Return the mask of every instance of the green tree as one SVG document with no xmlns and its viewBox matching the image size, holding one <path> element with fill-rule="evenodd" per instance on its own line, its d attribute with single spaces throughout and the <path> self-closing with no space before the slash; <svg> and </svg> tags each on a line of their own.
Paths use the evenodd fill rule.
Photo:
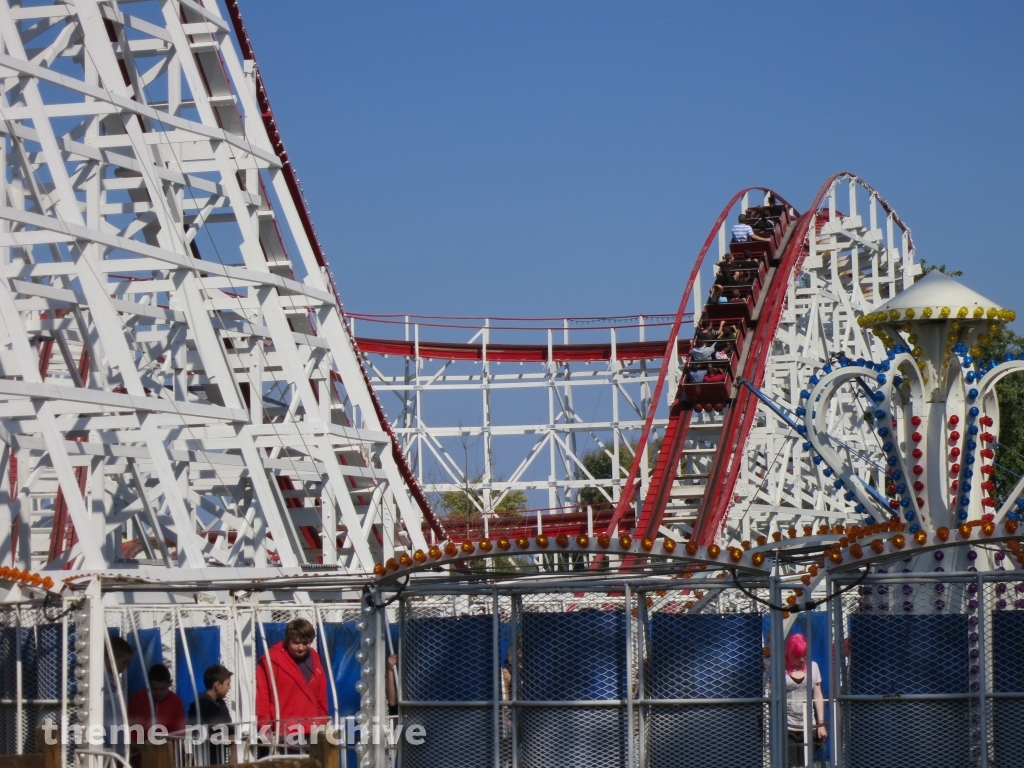
<svg viewBox="0 0 1024 768">
<path fill-rule="evenodd" d="M 922 259 L 920 263 L 922 268 L 922 276 L 927 274 L 933 271 L 937 271 L 951 277 L 958 277 L 963 275 L 962 270 L 947 270 L 946 264 L 936 265 L 928 265 L 926 260 Z"/>
<path fill-rule="evenodd" d="M 996 471 L 994 477 L 996 488 L 994 495 L 1000 505 L 1012 491 L 1019 479 L 1024 473 L 1024 373 L 1009 374 L 995 385 L 999 407 L 999 429 L 995 460 Z M 1001 361 L 1007 353 L 1019 358 L 1024 349 L 1024 337 L 1008 329 L 1004 328 L 991 334 L 988 342 L 977 344 L 981 349 L 980 361 L 985 362 L 992 360 Z"/>
<path fill-rule="evenodd" d="M 581 462 L 591 476 L 598 480 L 612 478 L 613 458 L 610 450 L 598 448 L 582 456 Z M 612 494 L 612 487 L 601 483 L 580 489 L 578 504 L 582 507 L 592 506 L 595 510 L 611 506 L 608 499 Z M 619 456 L 620 478 L 624 479 L 630 471 L 636 444 L 620 445 Z M 648 467 L 652 468 L 661 445 L 661 437 L 653 437 L 649 440 L 648 457 Z"/>
<path fill-rule="evenodd" d="M 478 477 L 466 483 L 462 489 L 449 491 L 441 493 L 439 505 L 443 511 L 446 524 L 456 528 L 478 522 L 483 518 L 484 501 L 481 489 L 482 479 Z M 524 491 L 518 490 L 511 490 L 503 496 L 493 510 L 500 519 L 509 523 L 522 516 L 520 512 L 528 507 L 528 499 Z"/>
</svg>

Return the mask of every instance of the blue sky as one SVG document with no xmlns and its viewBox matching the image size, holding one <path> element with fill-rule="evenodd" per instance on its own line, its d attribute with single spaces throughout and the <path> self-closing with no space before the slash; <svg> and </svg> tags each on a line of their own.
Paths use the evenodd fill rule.
<svg viewBox="0 0 1024 768">
<path fill-rule="evenodd" d="M 966 271 L 963 280 L 986 296 L 1021 313 L 1024 99 L 1024 3 L 881 2 L 841 3 L 483 2 L 373 2 L 242 0 L 242 9 L 283 136 L 303 184 L 347 308 L 356 311 L 529 316 L 619 314 L 674 311 L 695 256 L 722 206 L 740 187 L 770 185 L 803 211 L 825 179 L 838 170 L 853 171 L 878 188 L 912 228 L 919 257 Z"/>
</svg>

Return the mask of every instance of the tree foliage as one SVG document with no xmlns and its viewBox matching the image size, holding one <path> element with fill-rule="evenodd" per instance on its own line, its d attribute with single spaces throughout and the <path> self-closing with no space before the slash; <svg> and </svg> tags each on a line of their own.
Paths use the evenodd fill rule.
<svg viewBox="0 0 1024 768">
<path fill-rule="evenodd" d="M 440 493 L 440 506 L 447 521 L 454 524 L 473 522 L 482 519 L 484 506 L 483 494 L 481 489 L 482 479 L 479 476 L 466 484 L 464 488 Z M 494 512 L 503 520 L 511 520 L 522 516 L 520 512 L 528 507 L 528 499 L 524 491 L 512 490 L 505 494 L 494 508 Z"/>
<path fill-rule="evenodd" d="M 946 264 L 936 265 L 929 265 L 926 260 L 922 259 L 920 263 L 922 268 L 922 276 L 927 274 L 933 271 L 937 271 L 951 277 L 958 277 L 963 275 L 962 270 L 947 270 Z"/>
<path fill-rule="evenodd" d="M 603 448 L 598 448 L 582 456 L 581 462 L 591 476 L 598 480 L 612 478 L 613 458 L 610 451 Z M 611 506 L 608 499 L 612 494 L 612 487 L 601 484 L 598 484 L 581 489 L 578 502 L 581 507 L 592 506 L 595 510 Z M 620 478 L 626 478 L 631 467 L 636 447 L 635 443 L 621 446 L 619 452 Z M 652 467 L 661 445 L 661 438 L 652 436 L 648 444 L 648 468 Z"/>
</svg>

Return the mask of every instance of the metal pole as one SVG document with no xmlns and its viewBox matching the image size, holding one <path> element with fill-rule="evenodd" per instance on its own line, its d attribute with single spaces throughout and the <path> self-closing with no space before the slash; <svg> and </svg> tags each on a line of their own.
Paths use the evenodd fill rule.
<svg viewBox="0 0 1024 768">
<path fill-rule="evenodd" d="M 980 722 L 980 751 L 979 768 L 987 768 L 988 762 L 988 732 L 987 715 L 988 693 L 987 689 L 988 653 L 986 642 L 986 623 L 987 617 L 983 578 L 981 572 L 976 573 L 978 590 L 978 612 L 979 616 L 978 629 L 979 665 L 979 687 L 978 698 Z"/>
<path fill-rule="evenodd" d="M 769 678 L 771 694 L 770 701 L 770 736 L 769 740 L 772 768 L 785 768 L 788 762 L 787 751 L 786 716 L 784 649 L 784 623 L 781 611 L 773 608 L 770 612 L 770 630 L 771 634 L 770 651 Z M 780 606 L 781 596 L 781 586 L 777 575 L 773 574 L 770 578 L 770 604 Z"/>
<path fill-rule="evenodd" d="M 500 744 L 501 732 L 500 723 L 502 692 L 502 683 L 500 649 L 500 631 L 499 596 L 496 589 L 492 594 L 492 644 L 493 690 L 492 711 L 493 763 L 495 768 L 501 768 L 500 758 L 501 754 Z"/>
<path fill-rule="evenodd" d="M 518 692 L 519 626 L 521 607 L 521 595 L 512 595 L 511 600 L 510 633 L 510 657 L 509 661 L 511 677 L 509 696 L 511 720 L 511 742 L 512 768 L 518 768 L 518 709 L 516 705 Z"/>
<path fill-rule="evenodd" d="M 826 613 L 827 619 L 827 629 L 830 646 L 829 673 L 830 679 L 829 713 L 831 713 L 829 735 L 830 752 L 827 758 L 834 766 L 838 764 L 840 752 L 838 746 L 840 738 L 838 699 L 838 694 L 841 682 L 841 671 L 844 661 L 842 629 L 841 601 L 833 599 L 829 603 Z M 832 597 L 834 587 L 830 574 L 826 574 L 825 591 L 827 596 Z"/>
<path fill-rule="evenodd" d="M 14 611 L 15 619 L 15 667 L 16 689 L 15 716 L 15 754 L 19 755 L 23 754 L 24 728 L 23 722 L 24 710 L 22 647 L 22 632 L 21 607 L 19 604 Z"/>
<path fill-rule="evenodd" d="M 642 701 L 646 699 L 645 680 L 644 672 L 645 668 L 647 631 L 649 624 L 648 618 L 647 601 L 643 592 L 638 592 L 638 640 L 637 647 L 638 651 L 637 666 L 637 698 Z M 640 768 L 646 768 L 646 740 L 645 715 L 648 710 L 644 705 L 640 705 L 638 716 L 638 732 L 639 736 L 638 751 L 639 764 Z"/>
<path fill-rule="evenodd" d="M 69 658 L 70 654 L 69 639 L 69 622 L 66 607 L 61 620 L 62 634 L 62 646 L 63 660 L 61 667 L 60 712 L 60 743 L 64 745 L 68 744 L 68 715 Z M 62 748 L 60 752 L 61 756 L 61 768 L 67 768 L 67 748 Z M 66 606 L 66 600 L 61 604 Z"/>
<path fill-rule="evenodd" d="M 372 597 L 376 608 L 372 625 L 376 639 L 372 651 L 377 673 L 374 679 L 375 685 L 372 725 L 372 738 L 371 751 L 374 756 L 374 765 L 383 768 L 388 765 L 386 743 L 386 737 L 381 737 L 381 729 L 387 717 L 386 690 L 387 667 L 386 644 L 383 637 L 387 630 L 386 608 L 381 607 L 383 602 L 379 590 L 375 590 Z"/>
<path fill-rule="evenodd" d="M 624 615 L 626 626 L 625 638 L 626 642 L 626 689 L 625 694 L 626 704 L 627 766 L 634 766 L 635 748 L 633 726 L 633 700 L 632 687 L 633 683 L 632 664 L 632 631 L 633 627 L 631 607 L 633 593 L 631 588 L 628 584 L 624 586 L 625 606 L 625 611 Z"/>
<path fill-rule="evenodd" d="M 814 664 L 812 654 L 812 617 L 810 611 L 803 611 L 805 638 L 807 645 L 807 657 L 805 663 L 805 681 L 806 696 L 804 722 L 804 753 L 805 765 L 809 766 L 813 764 L 814 741 L 815 730 L 814 725 L 813 674 Z"/>
</svg>

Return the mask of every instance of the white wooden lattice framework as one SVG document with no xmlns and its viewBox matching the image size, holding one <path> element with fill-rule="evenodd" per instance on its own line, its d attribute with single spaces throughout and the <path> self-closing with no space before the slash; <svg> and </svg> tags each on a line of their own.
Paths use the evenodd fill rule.
<svg viewBox="0 0 1024 768">
<path fill-rule="evenodd" d="M 134 2 L 72 0 L 42 4 L 0 2 L 0 263 L 0 544 L 0 560 L 35 569 L 177 569 L 295 567 L 316 563 L 362 574 L 399 547 L 423 547 L 423 511 L 410 494 L 376 411 L 329 275 L 295 189 L 288 187 L 287 155 L 268 124 L 255 60 L 239 57 L 226 15 L 210 0 Z"/>
</svg>

